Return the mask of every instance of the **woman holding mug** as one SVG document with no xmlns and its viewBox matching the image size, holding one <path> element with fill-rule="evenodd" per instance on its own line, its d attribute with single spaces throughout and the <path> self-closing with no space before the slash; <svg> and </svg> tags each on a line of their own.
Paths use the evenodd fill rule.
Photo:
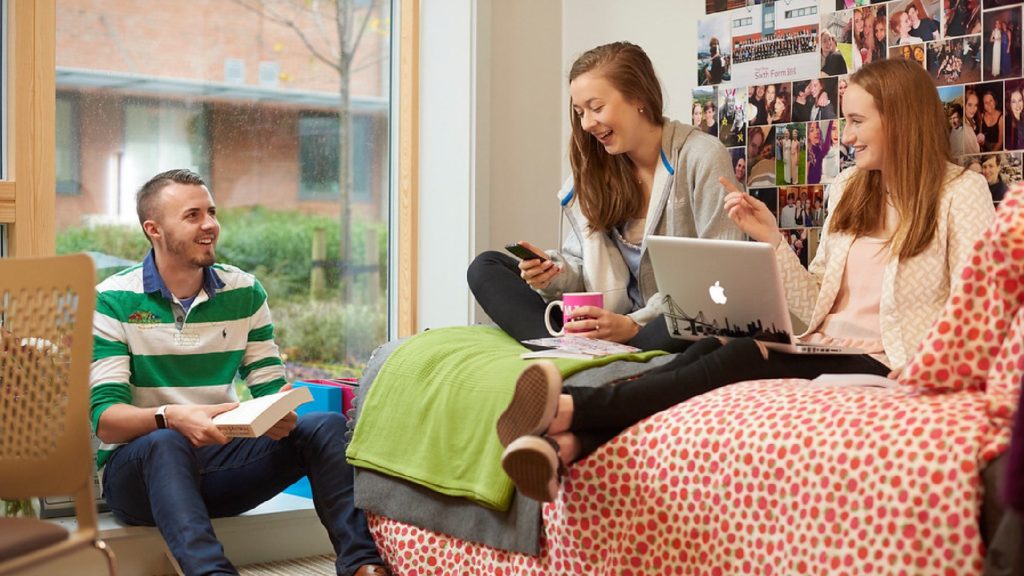
<svg viewBox="0 0 1024 576">
<path fill-rule="evenodd" d="M 684 343 L 669 337 L 645 240 L 649 234 L 710 238 L 743 239 L 743 233 L 730 221 L 724 209 L 725 188 L 719 181 L 720 176 L 737 188 L 730 155 L 718 139 L 663 116 L 662 91 L 650 60 L 640 47 L 621 41 L 591 49 L 576 60 L 569 73 L 571 136 L 569 155 L 573 174 L 557 195 L 570 228 L 561 250 L 547 250 L 547 259 L 516 260 L 504 254 L 491 251 L 480 254 L 469 267 L 468 279 L 472 292 L 488 316 L 515 339 L 522 340 L 548 336 L 544 323 L 545 304 L 567 292 L 603 292 L 603 308 L 585 307 L 574 310 L 577 320 L 564 327 L 578 335 L 629 344 L 645 349 L 680 349 Z M 560 328 L 561 318 L 554 318 L 553 328 Z"/>
</svg>

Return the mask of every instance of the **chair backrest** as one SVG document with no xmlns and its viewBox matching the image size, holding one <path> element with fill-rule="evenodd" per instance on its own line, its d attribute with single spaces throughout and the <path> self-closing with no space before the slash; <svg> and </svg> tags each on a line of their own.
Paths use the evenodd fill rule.
<svg viewBox="0 0 1024 576">
<path fill-rule="evenodd" d="M 0 497 L 11 499 L 53 495 L 74 495 L 78 512 L 88 508 L 94 524 L 94 502 L 92 498 L 92 458 L 88 415 L 89 383 L 88 376 L 92 358 L 92 326 L 95 303 L 94 271 L 92 261 L 84 254 L 68 256 L 24 259 L 0 259 Z"/>
</svg>

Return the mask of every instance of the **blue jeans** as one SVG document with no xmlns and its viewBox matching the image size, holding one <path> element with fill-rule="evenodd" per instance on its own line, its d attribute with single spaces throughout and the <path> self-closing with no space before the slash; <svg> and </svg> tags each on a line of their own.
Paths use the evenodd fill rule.
<svg viewBox="0 0 1024 576">
<path fill-rule="evenodd" d="M 103 476 L 103 493 L 115 517 L 126 524 L 157 526 L 184 572 L 189 576 L 239 574 L 226 557 L 211 525 L 210 518 L 232 516 L 251 509 L 274 496 L 305 474 L 309 476 L 316 512 L 327 530 L 337 556 L 337 574 L 347 576 L 365 564 L 383 564 L 370 534 L 364 514 L 354 506 L 353 472 L 345 457 L 345 418 L 338 413 L 315 413 L 302 416 L 289 436 L 277 442 L 265 437 L 251 439 L 235 439 L 227 444 L 194 448 L 178 431 L 158 430 L 136 439 L 115 451 L 106 464 Z"/>
</svg>

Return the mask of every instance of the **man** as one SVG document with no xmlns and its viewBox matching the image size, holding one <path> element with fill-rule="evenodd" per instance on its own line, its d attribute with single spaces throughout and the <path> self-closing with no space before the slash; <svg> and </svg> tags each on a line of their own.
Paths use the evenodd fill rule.
<svg viewBox="0 0 1024 576">
<path fill-rule="evenodd" d="M 718 130 L 716 116 L 716 103 L 709 101 L 704 104 L 703 109 L 704 120 L 701 126 L 701 130 L 713 136 L 718 136 Z"/>
<path fill-rule="evenodd" d="M 964 132 L 962 122 L 962 105 L 955 103 L 949 107 L 948 119 L 950 127 L 950 132 L 949 137 L 951 153 L 955 158 L 964 155 Z"/>
<path fill-rule="evenodd" d="M 213 199 L 202 178 L 189 170 L 172 170 L 156 175 L 137 192 L 137 212 L 144 232 L 153 247 L 142 264 L 103 282 L 97 288 L 90 404 L 92 423 L 102 443 L 97 455 L 105 497 L 116 518 L 130 525 L 156 525 L 186 575 L 236 574 L 213 530 L 209 518 L 236 515 L 263 503 L 308 472 L 318 513 L 336 550 L 338 575 L 387 575 L 362 512 L 353 506 L 353 473 L 345 458 L 345 419 L 339 414 L 286 415 L 261 438 L 230 440 L 211 422 L 214 416 L 237 405 L 232 379 L 239 372 L 254 397 L 287 390 L 264 289 L 253 276 L 232 266 L 215 264 L 215 250 L 220 230 Z"/>
<path fill-rule="evenodd" d="M 716 85 L 722 83 L 725 68 L 720 50 L 719 41 L 717 37 L 712 37 L 709 42 L 710 50 L 710 62 L 708 66 L 705 70 L 705 79 L 707 84 Z"/>
<path fill-rule="evenodd" d="M 810 82 L 795 82 L 793 87 L 795 94 L 793 101 L 791 118 L 793 122 L 806 122 L 810 120 L 813 104 L 813 99 L 810 94 Z"/>
<path fill-rule="evenodd" d="M 1001 167 L 1001 154 L 991 154 L 984 159 L 981 166 L 982 172 L 988 183 L 993 202 L 1000 202 L 1003 198 L 1007 189 L 1007 186 L 1000 177 Z"/>
<path fill-rule="evenodd" d="M 918 9 L 916 5 L 911 4 L 907 9 L 907 14 L 909 17 L 911 25 L 910 35 L 918 38 L 926 42 L 934 41 L 936 34 L 939 30 L 938 22 L 928 17 L 921 19 Z"/>
<path fill-rule="evenodd" d="M 797 226 L 796 215 L 796 195 L 792 192 L 787 192 L 786 205 L 780 210 L 779 219 L 779 228 L 794 228 Z"/>
<path fill-rule="evenodd" d="M 810 120 L 813 121 L 827 120 L 836 118 L 836 114 L 829 97 L 820 80 L 816 79 L 812 79 L 808 85 L 808 91 L 813 103 L 811 110 Z"/>
</svg>

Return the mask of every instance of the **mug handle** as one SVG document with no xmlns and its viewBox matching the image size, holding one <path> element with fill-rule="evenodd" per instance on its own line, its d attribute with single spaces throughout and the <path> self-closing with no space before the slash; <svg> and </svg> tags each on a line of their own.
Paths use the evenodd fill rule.
<svg viewBox="0 0 1024 576">
<path fill-rule="evenodd" d="M 544 315 L 544 322 L 547 330 L 551 336 L 556 337 L 564 336 L 564 328 L 560 331 L 555 331 L 552 327 L 550 321 L 550 312 L 553 306 L 557 305 L 561 312 L 563 309 L 563 304 L 561 300 L 552 300 L 546 307 Z"/>
</svg>

